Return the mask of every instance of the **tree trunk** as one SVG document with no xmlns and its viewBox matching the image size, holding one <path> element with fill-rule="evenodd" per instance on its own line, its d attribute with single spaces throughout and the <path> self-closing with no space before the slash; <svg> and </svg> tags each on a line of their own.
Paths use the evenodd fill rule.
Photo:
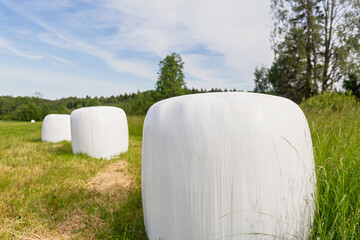
<svg viewBox="0 0 360 240">
<path fill-rule="evenodd" d="M 313 67 L 311 57 L 312 49 L 313 49 L 311 37 L 311 33 L 313 29 L 313 18 L 312 20 L 313 12 L 313 5 L 311 0 L 307 0 L 305 8 L 306 10 L 307 32 L 306 30 L 306 47 L 305 45 L 306 53 L 307 67 L 306 71 L 305 96 L 307 98 L 311 96 L 312 92 L 312 86 L 313 78 L 312 80 L 313 71 Z"/>
</svg>

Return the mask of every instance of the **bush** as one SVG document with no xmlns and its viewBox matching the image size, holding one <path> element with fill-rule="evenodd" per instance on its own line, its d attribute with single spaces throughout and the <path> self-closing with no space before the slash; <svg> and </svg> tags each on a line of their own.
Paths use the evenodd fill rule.
<svg viewBox="0 0 360 240">
<path fill-rule="evenodd" d="M 300 104 L 301 108 L 306 112 L 312 112 L 310 113 L 319 112 L 317 113 L 324 112 L 329 113 L 329 114 L 335 111 L 340 111 L 342 112 L 355 106 L 357 106 L 360 104 L 356 101 L 356 97 L 350 94 L 351 93 L 329 92 L 325 92 L 327 93 L 320 94 L 312 97 L 304 101 Z"/>
<path fill-rule="evenodd" d="M 360 73 L 356 74 L 357 73 L 351 73 L 353 74 L 349 74 L 348 79 L 344 80 L 343 87 L 346 91 L 347 93 L 351 93 L 357 97 L 359 100 L 360 98 Z"/>
</svg>

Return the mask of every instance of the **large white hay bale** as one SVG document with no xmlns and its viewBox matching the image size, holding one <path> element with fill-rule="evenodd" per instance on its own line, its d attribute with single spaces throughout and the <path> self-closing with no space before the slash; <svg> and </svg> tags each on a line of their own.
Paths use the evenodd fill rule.
<svg viewBox="0 0 360 240">
<path fill-rule="evenodd" d="M 208 239 L 292 239 L 296 236 L 306 239 L 312 224 L 314 208 L 315 175 L 311 136 L 306 118 L 300 108 L 291 101 L 284 98 L 261 94 L 245 93 L 213 93 L 209 94 L 198 94 L 172 98 L 157 103 L 150 108 L 144 121 L 142 157 L 142 189 L 145 227 L 150 240 L 169 239 L 175 240 Z"/>
<path fill-rule="evenodd" d="M 70 115 L 66 114 L 50 114 L 46 116 L 45 117 L 42 124 L 42 132 L 41 137 L 42 141 L 53 142 L 55 143 L 58 142 L 66 140 L 67 141 L 71 141 Z"/>
<path fill-rule="evenodd" d="M 32 120 L 29 122 L 34 123 L 35 123 L 35 120 Z"/>
<path fill-rule="evenodd" d="M 121 109 L 116 107 L 100 106 L 95 107 L 87 107 L 74 110 L 71 114 L 71 125 L 72 147 L 74 154 L 81 153 L 85 153 L 92 157 L 99 158 L 110 159 L 110 158 L 125 152 L 128 150 L 128 143 L 129 139 L 127 119 L 125 112 Z"/>
</svg>

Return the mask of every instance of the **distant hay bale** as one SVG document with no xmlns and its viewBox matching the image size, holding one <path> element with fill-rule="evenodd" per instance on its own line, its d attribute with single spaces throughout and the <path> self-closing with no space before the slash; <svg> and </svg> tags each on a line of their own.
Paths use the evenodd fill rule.
<svg viewBox="0 0 360 240">
<path fill-rule="evenodd" d="M 67 141 L 71 141 L 71 134 L 70 119 L 70 115 L 66 114 L 50 114 L 46 116 L 45 117 L 42 124 L 42 133 L 41 137 L 42 141 L 53 142 L 55 143 L 58 142 L 66 140 Z"/>
<path fill-rule="evenodd" d="M 32 120 L 29 122 L 34 123 L 35 123 L 35 120 Z"/>
<path fill-rule="evenodd" d="M 87 107 L 74 110 L 71 114 L 71 126 L 72 146 L 74 154 L 80 153 L 84 153 L 96 158 L 110 159 L 110 158 L 125 152 L 128 150 L 128 143 L 129 139 L 127 119 L 125 112 L 121 109 L 116 107 L 100 106 L 95 107 Z"/>
<path fill-rule="evenodd" d="M 295 236 L 307 240 L 314 216 L 314 195 L 316 182 L 311 137 L 307 121 L 301 109 L 293 102 L 284 98 L 261 94 L 233 92 L 235 93 L 219 93 L 197 94 L 172 98 L 156 103 L 149 110 L 144 121 L 142 156 L 142 190 L 145 227 L 150 240 L 167 239 L 291 239 Z"/>
</svg>

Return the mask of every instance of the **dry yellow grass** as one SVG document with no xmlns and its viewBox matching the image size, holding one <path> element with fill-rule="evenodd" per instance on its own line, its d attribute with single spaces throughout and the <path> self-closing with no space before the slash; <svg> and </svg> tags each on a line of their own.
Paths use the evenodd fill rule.
<svg viewBox="0 0 360 240">
<path fill-rule="evenodd" d="M 101 193 L 114 194 L 118 192 L 126 193 L 126 192 L 130 187 L 133 182 L 133 178 L 128 172 L 128 162 L 121 159 L 109 165 L 90 180 L 87 184 L 88 189 L 97 191 Z"/>
</svg>

